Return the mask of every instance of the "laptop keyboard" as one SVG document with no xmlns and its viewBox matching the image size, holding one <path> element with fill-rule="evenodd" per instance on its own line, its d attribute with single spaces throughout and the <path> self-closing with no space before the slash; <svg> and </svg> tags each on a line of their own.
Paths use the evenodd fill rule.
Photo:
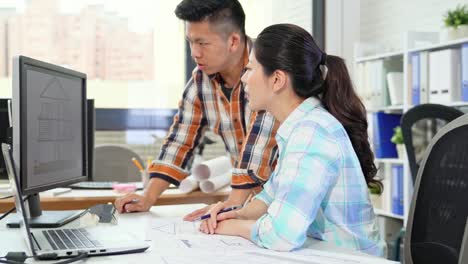
<svg viewBox="0 0 468 264">
<path fill-rule="evenodd" d="M 42 231 L 42 232 L 54 250 L 67 249 L 93 248 L 100 247 L 102 246 L 98 241 L 94 240 L 90 234 L 84 229 L 53 229 L 51 230 L 46 230 Z"/>
</svg>

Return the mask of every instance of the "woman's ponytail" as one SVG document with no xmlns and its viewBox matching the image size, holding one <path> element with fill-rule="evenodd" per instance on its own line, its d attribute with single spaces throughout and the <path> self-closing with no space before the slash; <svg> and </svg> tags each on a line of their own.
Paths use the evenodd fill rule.
<svg viewBox="0 0 468 264">
<path fill-rule="evenodd" d="M 337 56 L 327 55 L 326 64 L 328 71 L 325 79 L 321 101 L 324 106 L 344 127 L 347 132 L 360 162 L 361 167 L 368 186 L 377 187 L 381 193 L 383 187 L 380 181 L 374 179 L 377 171 L 374 161 L 374 156 L 371 150 L 368 138 L 368 125 L 365 107 L 355 92 L 352 82 L 345 63 L 343 59 Z"/>
</svg>

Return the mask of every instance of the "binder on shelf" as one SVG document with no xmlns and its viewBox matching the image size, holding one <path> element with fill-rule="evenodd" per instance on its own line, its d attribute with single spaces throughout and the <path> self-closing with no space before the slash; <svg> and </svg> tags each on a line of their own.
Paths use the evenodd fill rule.
<svg viewBox="0 0 468 264">
<path fill-rule="evenodd" d="M 461 60 L 461 71 L 462 79 L 461 83 L 462 97 L 462 101 L 468 102 L 468 43 L 462 45 L 461 52 L 462 53 Z"/>
<path fill-rule="evenodd" d="M 406 102 L 410 107 L 412 104 L 412 68 L 411 59 L 408 59 L 407 70 L 407 75 L 406 73 L 407 78 L 406 83 L 407 88 L 405 92 L 407 97 Z"/>
<path fill-rule="evenodd" d="M 419 57 L 420 57 L 419 66 L 420 74 L 419 72 L 420 82 L 419 80 L 420 88 L 420 102 L 421 104 L 428 103 L 429 101 L 429 53 L 426 51 L 422 52 L 420 52 Z"/>
<path fill-rule="evenodd" d="M 443 50 L 430 52 L 429 57 L 429 82 L 430 92 L 429 101 L 433 103 L 448 103 L 460 101 L 461 97 L 461 91 L 460 87 L 461 75 L 460 59 L 461 53 L 460 49 L 447 49 Z"/>
<path fill-rule="evenodd" d="M 393 135 L 395 127 L 400 125 L 401 114 L 389 114 L 381 112 L 375 112 L 373 118 L 373 141 L 375 157 L 378 158 L 397 158 L 396 146 L 390 140 Z"/>
<path fill-rule="evenodd" d="M 421 103 L 420 98 L 420 89 L 421 91 L 420 82 L 420 58 L 419 53 L 414 53 L 410 55 L 411 57 L 412 77 L 411 89 L 412 97 L 412 105 L 417 105 Z"/>
<path fill-rule="evenodd" d="M 391 212 L 392 208 L 391 207 L 391 178 L 392 178 L 388 171 L 387 166 L 382 170 L 379 168 L 378 172 L 379 176 L 382 180 L 382 184 L 384 185 L 383 193 L 381 194 L 382 200 L 382 207 L 381 209 L 385 212 Z"/>
<path fill-rule="evenodd" d="M 390 99 L 391 105 L 402 105 L 403 103 L 403 73 L 401 72 L 390 72 L 388 73 L 387 74 L 387 83 Z"/>
<path fill-rule="evenodd" d="M 392 213 L 394 214 L 403 216 L 403 166 L 401 165 L 392 165 L 392 170 L 391 189 L 392 195 L 391 199 L 392 203 L 391 208 L 392 206 Z"/>
<path fill-rule="evenodd" d="M 369 67 L 369 62 L 365 62 L 361 63 L 358 63 L 357 68 L 357 85 L 356 89 L 366 108 L 368 109 L 372 108 L 372 95 L 371 84 Z"/>
<path fill-rule="evenodd" d="M 377 109 L 388 105 L 386 101 L 385 95 L 386 91 L 385 92 L 384 71 L 383 60 L 378 60 L 370 62 L 370 89 L 372 89 L 372 108 Z"/>
</svg>

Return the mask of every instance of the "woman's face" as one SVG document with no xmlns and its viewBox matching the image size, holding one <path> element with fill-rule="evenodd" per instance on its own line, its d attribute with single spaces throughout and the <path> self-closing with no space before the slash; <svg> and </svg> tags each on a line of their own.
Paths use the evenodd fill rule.
<svg viewBox="0 0 468 264">
<path fill-rule="evenodd" d="M 262 65 L 256 60 L 254 52 L 252 52 L 249 58 L 249 62 L 246 66 L 246 70 L 241 79 L 241 80 L 245 85 L 245 91 L 249 99 L 249 104 L 251 109 L 255 111 L 266 110 L 271 102 L 273 94 L 272 85 L 272 78 L 265 75 Z"/>
</svg>

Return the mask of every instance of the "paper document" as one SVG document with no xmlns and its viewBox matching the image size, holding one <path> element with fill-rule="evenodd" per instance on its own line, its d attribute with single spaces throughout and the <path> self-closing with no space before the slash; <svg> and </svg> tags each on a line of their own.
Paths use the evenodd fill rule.
<svg viewBox="0 0 468 264">
<path fill-rule="evenodd" d="M 261 249 L 262 250 L 228 253 L 224 255 L 218 254 L 189 256 L 178 255 L 180 256 L 165 256 L 161 257 L 164 263 L 171 264 L 198 264 L 215 263 L 236 264 L 246 262 L 250 264 L 269 264 L 273 263 L 278 264 L 395 264 L 398 262 L 388 261 L 383 259 L 368 257 L 362 257 L 350 255 L 326 252 L 327 254 L 300 255 L 290 252 L 276 252 L 271 250 Z"/>
<path fill-rule="evenodd" d="M 224 174 L 232 169 L 231 161 L 229 157 L 223 156 L 211 160 L 205 161 L 199 164 L 193 168 L 192 173 L 196 180 L 201 181 L 205 180 L 209 178 L 216 177 Z"/>
<path fill-rule="evenodd" d="M 231 182 L 232 173 L 230 169 L 229 171 L 219 176 L 213 178 L 209 178 L 206 180 L 199 182 L 200 188 L 204 193 L 211 193 L 216 191 L 222 188 L 227 185 Z"/>
<path fill-rule="evenodd" d="M 307 248 L 293 251 L 294 252 L 279 252 L 262 248 L 248 240 L 238 236 L 212 235 L 208 235 L 198 231 L 200 222 L 187 222 L 178 217 L 151 218 L 149 229 L 146 233 L 146 239 L 152 241 L 151 251 L 155 254 L 152 260 L 153 263 L 176 264 L 201 264 L 214 263 L 237 264 L 246 262 L 250 264 L 338 264 L 395 264 L 396 262 L 370 256 L 363 253 L 355 253 L 359 255 L 346 254 Z M 327 242 L 315 241 L 321 244 Z"/>
<path fill-rule="evenodd" d="M 161 233 L 161 235 L 184 235 L 203 234 L 198 230 L 199 222 L 192 222 L 184 221 L 179 217 L 177 218 L 157 218 L 153 221 L 151 229 L 155 232 Z"/>
<path fill-rule="evenodd" d="M 199 187 L 199 183 L 198 182 L 194 177 L 194 176 L 191 175 L 189 176 L 180 182 L 179 189 L 183 194 L 189 193 L 195 190 Z"/>
</svg>

